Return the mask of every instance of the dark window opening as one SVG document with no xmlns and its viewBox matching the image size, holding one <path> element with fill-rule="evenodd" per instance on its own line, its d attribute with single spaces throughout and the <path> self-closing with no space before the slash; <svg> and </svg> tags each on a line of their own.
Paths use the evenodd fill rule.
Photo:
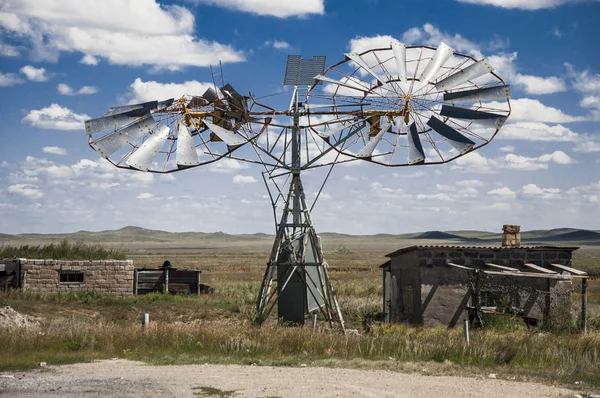
<svg viewBox="0 0 600 398">
<path fill-rule="evenodd" d="M 507 310 L 512 308 L 519 307 L 519 299 L 518 295 L 508 292 L 500 290 L 485 290 L 481 292 L 481 306 L 486 307 L 495 307 L 501 309 Z"/>
<path fill-rule="evenodd" d="M 60 272 L 59 270 L 59 283 L 84 283 L 84 272 L 80 271 L 61 270 Z"/>
</svg>

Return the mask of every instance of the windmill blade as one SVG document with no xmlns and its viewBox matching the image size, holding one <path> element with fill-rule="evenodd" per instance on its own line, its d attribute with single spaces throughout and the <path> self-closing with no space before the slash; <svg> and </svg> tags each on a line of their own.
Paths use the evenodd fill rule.
<svg viewBox="0 0 600 398">
<path fill-rule="evenodd" d="M 197 152 L 193 142 L 193 138 L 190 133 L 187 127 L 183 123 L 179 125 L 178 131 L 177 142 L 176 163 L 179 168 L 183 168 L 188 167 L 195 166 L 200 164 Z"/>
<path fill-rule="evenodd" d="M 148 114 L 140 120 L 133 124 L 120 128 L 113 132 L 97 140 L 90 143 L 90 144 L 103 158 L 107 158 L 120 149 L 128 144 L 132 144 L 141 137 L 148 132 L 154 127 L 155 123 L 152 115 Z"/>
<path fill-rule="evenodd" d="M 398 79 L 403 82 L 407 81 L 406 55 L 406 45 L 402 43 L 396 41 L 392 41 L 391 44 L 392 51 L 394 55 L 395 60 L 398 72 Z"/>
<path fill-rule="evenodd" d="M 318 135 L 323 138 L 328 138 L 333 135 L 345 129 L 356 125 L 357 124 L 365 122 L 366 119 L 361 119 L 359 120 L 354 122 L 349 125 L 343 126 L 339 126 L 335 128 L 329 130 L 325 132 L 317 132 Z"/>
<path fill-rule="evenodd" d="M 316 75 L 313 79 L 318 80 L 324 82 L 335 84 L 341 86 L 359 91 L 361 91 L 365 94 L 369 92 L 371 88 L 367 88 L 363 86 L 358 83 L 356 83 L 349 79 L 345 82 L 344 82 L 326 77 L 321 75 Z"/>
<path fill-rule="evenodd" d="M 170 98 L 172 99 L 165 100 L 158 102 L 157 109 L 161 110 L 162 109 L 166 108 L 172 105 L 174 101 L 174 98 Z"/>
<path fill-rule="evenodd" d="M 376 79 L 380 84 L 384 84 L 384 83 L 381 79 L 366 63 L 357 53 L 352 53 L 350 54 L 345 54 L 345 56 L 353 61 L 361 67 L 368 73 Z"/>
<path fill-rule="evenodd" d="M 161 125 L 154 134 L 147 139 L 128 159 L 126 163 L 130 166 L 138 170 L 147 171 L 151 165 L 153 160 L 158 154 L 158 153 L 168 138 L 170 132 L 170 128 L 164 125 Z"/>
<path fill-rule="evenodd" d="M 452 103 L 477 102 L 486 101 L 505 100 L 510 98 L 511 94 L 509 85 L 505 85 L 501 86 L 498 86 L 486 88 L 460 91 L 448 93 L 444 93 L 444 101 Z"/>
<path fill-rule="evenodd" d="M 430 127 L 440 135 L 447 139 L 450 144 L 461 154 L 463 154 L 471 150 L 475 144 L 475 143 L 468 138 L 463 135 L 450 126 L 446 124 L 440 120 L 432 116 L 426 124 Z"/>
<path fill-rule="evenodd" d="M 443 105 L 439 115 L 450 117 L 450 118 L 472 120 L 477 123 L 492 127 L 499 128 L 504 124 L 506 117 L 498 114 L 463 108 L 445 105 Z"/>
<path fill-rule="evenodd" d="M 242 136 L 233 131 L 228 130 L 204 120 L 204 124 L 217 136 L 226 144 L 229 146 L 237 146 L 247 143 L 246 139 Z"/>
<path fill-rule="evenodd" d="M 130 105 L 120 106 L 111 107 L 103 117 L 129 112 L 135 110 L 145 109 L 143 108 L 152 109 L 158 107 L 158 101 L 154 100 L 156 101 L 151 101 L 143 103 Z"/>
<path fill-rule="evenodd" d="M 218 99 L 218 95 L 216 91 L 212 88 L 209 87 L 204 93 L 201 97 L 209 101 L 210 102 L 212 102 Z"/>
<path fill-rule="evenodd" d="M 426 158 L 419 136 L 416 125 L 414 122 L 409 126 L 409 130 L 407 135 L 408 145 L 408 164 L 416 164 L 423 163 Z"/>
<path fill-rule="evenodd" d="M 443 105 L 440 114 L 451 118 L 464 119 L 472 120 L 491 119 L 496 119 L 504 116 L 498 114 L 463 108 L 446 105 Z"/>
<path fill-rule="evenodd" d="M 435 84 L 435 88 L 439 91 L 444 91 L 449 90 L 469 81 L 475 79 L 493 71 L 493 67 L 484 59 L 483 59 L 465 68 Z"/>
<path fill-rule="evenodd" d="M 115 114 L 85 121 L 85 125 L 86 133 L 90 136 L 96 133 L 108 130 L 115 130 L 121 127 L 123 127 L 141 120 L 150 115 L 152 107 L 144 107 L 142 108 L 138 108 Z"/>
<path fill-rule="evenodd" d="M 454 49 L 445 44 L 446 43 L 441 42 L 437 48 L 432 59 L 430 60 L 425 69 L 422 73 L 419 79 L 421 83 L 425 84 L 432 80 L 435 75 L 445 63 L 452 55 L 455 51 Z"/>
<path fill-rule="evenodd" d="M 384 134 L 388 131 L 391 126 L 390 122 L 386 122 L 386 124 L 382 127 L 380 132 L 375 136 L 371 138 L 364 148 L 355 156 L 361 158 L 370 158 L 377 145 L 378 145 L 383 138 Z"/>
</svg>

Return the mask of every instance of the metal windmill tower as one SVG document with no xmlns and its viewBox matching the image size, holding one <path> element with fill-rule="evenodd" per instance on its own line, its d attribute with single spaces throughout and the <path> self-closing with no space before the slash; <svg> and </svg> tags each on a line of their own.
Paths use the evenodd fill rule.
<svg viewBox="0 0 600 398">
<path fill-rule="evenodd" d="M 276 229 L 276 235 L 257 300 L 257 322 L 263 323 L 277 304 L 279 318 L 289 323 L 302 324 L 309 313 L 320 313 L 327 322 L 344 327 L 343 319 L 328 273 L 321 245 L 310 216 L 314 202 L 309 207 L 301 179 L 301 171 L 321 167 L 330 168 L 316 197 L 317 199 L 335 164 L 362 160 L 389 167 L 396 167 L 446 163 L 488 144 L 495 136 L 510 114 L 510 89 L 487 62 L 459 53 L 442 42 L 437 48 L 426 46 L 408 46 L 393 40 L 389 46 L 345 55 L 344 60 L 325 69 L 325 57 L 304 58 L 289 56 L 283 85 L 293 86 L 291 103 L 287 110 L 277 110 L 260 102 L 254 95 L 242 96 L 230 84 L 216 84 L 201 95 L 110 108 L 105 116 L 85 122 L 90 146 L 116 167 L 156 173 L 170 173 L 208 164 L 224 158 L 250 162 L 264 166 L 263 178 L 271 199 Z"/>
</svg>

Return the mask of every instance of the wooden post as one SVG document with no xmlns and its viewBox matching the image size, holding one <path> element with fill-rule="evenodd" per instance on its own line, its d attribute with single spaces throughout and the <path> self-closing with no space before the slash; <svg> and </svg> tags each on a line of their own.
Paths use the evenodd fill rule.
<svg viewBox="0 0 600 398">
<path fill-rule="evenodd" d="M 165 272 L 165 293 L 168 293 L 169 291 L 169 270 L 167 267 L 164 272 Z"/>
<path fill-rule="evenodd" d="M 138 273 L 137 269 L 134 269 L 133 280 L 133 295 L 137 295 L 138 293 Z"/>
<path fill-rule="evenodd" d="M 470 346 L 469 329 L 469 321 L 470 320 L 466 319 L 464 321 L 464 336 L 467 346 Z"/>
<path fill-rule="evenodd" d="M 587 319 L 586 315 L 587 309 L 587 278 L 582 278 L 581 302 L 581 329 L 584 334 L 587 332 Z"/>
</svg>

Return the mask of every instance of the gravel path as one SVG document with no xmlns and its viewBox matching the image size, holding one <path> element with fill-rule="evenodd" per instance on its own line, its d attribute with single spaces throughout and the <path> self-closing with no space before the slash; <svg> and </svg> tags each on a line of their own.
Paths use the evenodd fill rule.
<svg viewBox="0 0 600 398">
<path fill-rule="evenodd" d="M 234 397 L 370 397 L 484 397 L 489 398 L 526 397 L 575 397 L 576 393 L 567 389 L 533 383 L 508 381 L 496 379 L 447 376 L 428 376 L 381 371 L 320 368 L 295 368 L 256 366 L 216 365 L 152 366 L 139 362 L 117 359 L 90 363 L 59 366 L 51 366 L 37 371 L 0 374 L 0 396 L 22 397 L 39 396 L 60 397 L 91 396 L 116 397 L 193 397 L 198 387 L 211 387 L 226 391 L 236 390 Z"/>
</svg>

